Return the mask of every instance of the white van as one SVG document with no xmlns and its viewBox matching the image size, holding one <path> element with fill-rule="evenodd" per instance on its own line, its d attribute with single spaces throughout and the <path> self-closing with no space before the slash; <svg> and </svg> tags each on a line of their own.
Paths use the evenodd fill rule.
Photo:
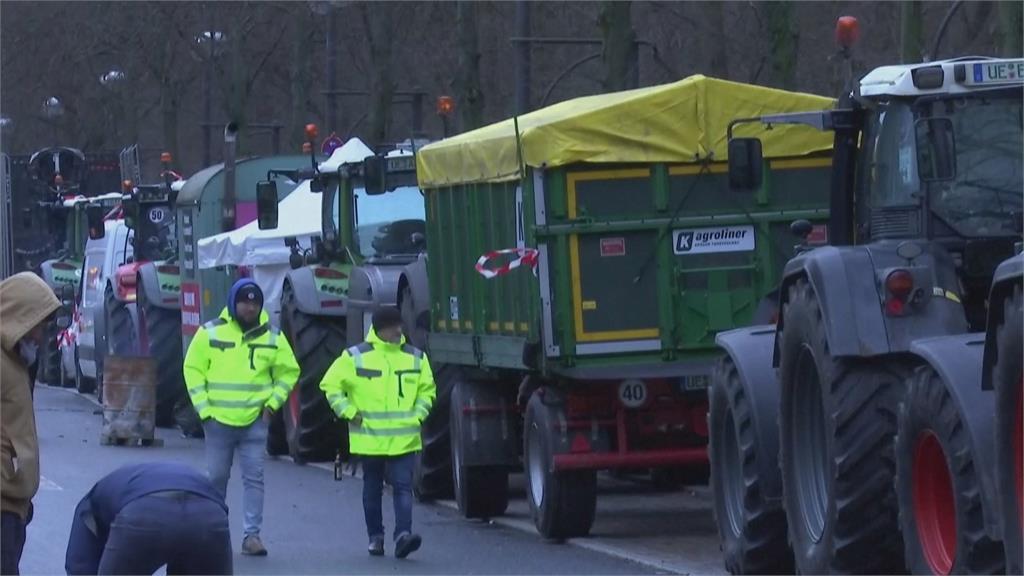
<svg viewBox="0 0 1024 576">
<path fill-rule="evenodd" d="M 88 239 L 86 246 L 75 318 L 76 329 L 72 335 L 70 344 L 64 347 L 63 364 L 68 375 L 73 378 L 79 392 L 94 392 L 97 373 L 97 359 L 101 361 L 105 346 L 103 325 L 104 319 L 104 288 L 115 273 L 118 267 L 126 263 L 133 254 L 132 239 L 133 233 L 121 219 L 105 221 L 105 236 L 100 239 Z"/>
</svg>

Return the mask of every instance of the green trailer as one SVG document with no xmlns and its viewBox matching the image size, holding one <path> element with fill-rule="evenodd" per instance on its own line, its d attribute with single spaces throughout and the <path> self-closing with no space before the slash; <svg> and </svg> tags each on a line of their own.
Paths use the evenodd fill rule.
<svg viewBox="0 0 1024 576">
<path fill-rule="evenodd" d="M 742 126 L 762 138 L 764 183 L 752 196 L 729 194 L 726 135 L 732 118 L 832 107 L 832 99 L 694 76 L 672 84 L 568 101 L 424 147 L 417 153 L 417 175 L 426 201 L 427 253 L 400 279 L 400 300 L 410 339 L 427 350 L 436 375 L 439 399 L 423 430 L 424 446 L 415 486 L 421 498 L 442 497 L 453 491 L 465 517 L 501 515 L 508 504 L 508 473 L 525 471 L 532 516 L 541 535 L 556 538 L 586 535 L 594 519 L 598 469 L 667 469 L 707 478 L 707 385 L 717 356 L 715 334 L 756 321 L 770 322 L 781 270 L 795 247 L 790 224 L 804 219 L 812 227 L 811 242 L 825 242 L 832 139 L 784 127 Z"/>
</svg>

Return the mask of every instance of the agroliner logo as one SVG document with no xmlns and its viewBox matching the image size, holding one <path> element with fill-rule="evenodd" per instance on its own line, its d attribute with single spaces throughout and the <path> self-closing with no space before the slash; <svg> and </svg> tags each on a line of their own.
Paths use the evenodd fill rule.
<svg viewBox="0 0 1024 576">
<path fill-rule="evenodd" d="M 748 251 L 753 250 L 755 246 L 755 235 L 753 226 L 749 225 L 729 226 L 677 230 L 673 232 L 673 239 L 674 253 L 678 255 L 706 253 Z"/>
</svg>

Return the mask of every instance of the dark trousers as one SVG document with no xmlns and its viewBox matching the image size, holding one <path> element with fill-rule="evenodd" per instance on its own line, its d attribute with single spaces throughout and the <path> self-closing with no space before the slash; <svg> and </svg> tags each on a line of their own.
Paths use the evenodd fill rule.
<svg viewBox="0 0 1024 576">
<path fill-rule="evenodd" d="M 26 523 L 17 514 L 3 511 L 0 515 L 0 574 L 7 575 L 19 575 L 19 565 L 26 539 Z"/>
<path fill-rule="evenodd" d="M 360 456 L 363 470 L 363 506 L 368 535 L 371 539 L 378 536 L 383 537 L 385 533 L 382 516 L 383 481 L 386 473 L 392 488 L 395 520 L 396 524 L 394 534 L 396 540 L 400 534 L 412 531 L 412 508 L 413 504 L 412 483 L 415 452 L 398 456 Z"/>
<path fill-rule="evenodd" d="M 142 497 L 124 507 L 111 525 L 109 536 L 99 566 L 99 574 L 153 574 L 162 566 L 167 565 L 167 575 L 190 574 L 233 574 L 232 555 L 227 512 L 212 500 L 196 495 L 176 492 Z"/>
</svg>

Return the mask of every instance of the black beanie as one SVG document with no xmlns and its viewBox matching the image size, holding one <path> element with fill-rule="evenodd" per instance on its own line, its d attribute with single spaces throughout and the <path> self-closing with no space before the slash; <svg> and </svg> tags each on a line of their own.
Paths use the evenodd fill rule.
<svg viewBox="0 0 1024 576">
<path fill-rule="evenodd" d="M 261 308 L 263 304 L 263 295 L 261 290 L 258 285 L 252 284 L 247 284 L 239 289 L 236 294 L 235 303 L 245 301 L 257 303 Z"/>
</svg>

